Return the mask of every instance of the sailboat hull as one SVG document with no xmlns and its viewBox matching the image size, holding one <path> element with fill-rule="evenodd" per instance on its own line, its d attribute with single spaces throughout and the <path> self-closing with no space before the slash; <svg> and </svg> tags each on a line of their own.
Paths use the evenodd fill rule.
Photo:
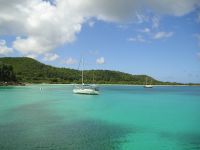
<svg viewBox="0 0 200 150">
<path fill-rule="evenodd" d="M 153 86 L 151 85 L 145 85 L 144 88 L 153 88 Z"/>
<path fill-rule="evenodd" d="M 80 94 L 93 95 L 98 95 L 99 93 L 99 91 L 97 91 L 94 89 L 86 89 L 82 88 L 84 89 L 73 89 L 73 92 L 76 94 Z"/>
</svg>

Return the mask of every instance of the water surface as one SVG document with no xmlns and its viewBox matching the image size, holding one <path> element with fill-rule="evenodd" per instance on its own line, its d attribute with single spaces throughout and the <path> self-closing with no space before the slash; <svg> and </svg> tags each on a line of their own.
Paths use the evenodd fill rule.
<svg viewBox="0 0 200 150">
<path fill-rule="evenodd" d="M 87 95 L 76 95 L 72 93 L 72 86 L 68 85 L 33 85 L 22 87 L 0 87 L 0 150 L 62 150 L 142 150 L 200 150 L 200 87 L 191 87 L 187 86 L 181 87 L 155 87 L 151 89 L 146 89 L 140 86 L 100 86 L 101 93 L 97 96 Z"/>
</svg>

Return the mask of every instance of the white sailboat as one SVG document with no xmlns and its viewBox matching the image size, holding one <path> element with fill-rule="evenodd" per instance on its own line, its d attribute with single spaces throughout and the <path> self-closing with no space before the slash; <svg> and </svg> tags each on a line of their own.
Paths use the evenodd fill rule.
<svg viewBox="0 0 200 150">
<path fill-rule="evenodd" d="M 146 81 L 144 87 L 145 88 L 152 88 L 154 87 L 150 84 L 147 84 L 147 78 L 146 76 Z M 152 80 L 151 81 L 152 83 Z"/>
<path fill-rule="evenodd" d="M 82 75 L 81 73 L 82 79 L 82 84 L 80 85 L 75 85 L 73 91 L 75 94 L 83 94 L 94 95 L 98 95 L 99 94 L 99 90 L 97 86 L 95 84 L 89 85 L 91 84 L 84 84 L 84 80 L 83 67 L 83 57 L 82 59 Z"/>
</svg>

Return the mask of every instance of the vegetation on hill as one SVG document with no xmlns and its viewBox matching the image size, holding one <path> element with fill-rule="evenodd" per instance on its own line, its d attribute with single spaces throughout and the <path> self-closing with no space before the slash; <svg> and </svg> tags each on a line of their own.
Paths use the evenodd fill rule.
<svg viewBox="0 0 200 150">
<path fill-rule="evenodd" d="M 31 58 L 23 57 L 3 57 L 5 58 L 0 58 L 0 62 L 7 64 L 8 64 L 13 67 L 14 72 L 16 76 L 16 78 L 19 82 L 34 83 L 81 83 L 81 72 L 77 70 L 73 69 L 63 68 L 58 68 L 51 66 L 43 64 Z M 117 71 L 103 70 L 87 70 L 85 71 L 84 72 L 84 77 L 85 83 L 91 83 L 112 84 L 144 84 L 146 78 L 148 78 L 148 81 L 153 81 L 150 83 L 155 84 L 177 84 L 175 83 L 162 82 L 157 80 L 156 80 L 151 77 L 144 75 L 133 75 Z"/>
<path fill-rule="evenodd" d="M 15 57 L 17 58 L 3 57 L 5 58 L 0 58 L 0 61 L 12 65 L 14 69 L 14 71 L 16 75 L 17 80 L 21 82 L 36 83 L 43 83 L 41 82 L 50 83 L 70 83 L 75 80 L 76 80 L 77 74 L 78 76 L 77 71 L 72 69 L 58 68 L 43 64 L 33 59 L 24 57 Z"/>
<path fill-rule="evenodd" d="M 0 82 L 7 82 L 14 81 L 15 82 L 16 81 L 16 77 L 14 73 L 13 68 L 11 65 L 5 64 L 0 62 Z"/>
</svg>

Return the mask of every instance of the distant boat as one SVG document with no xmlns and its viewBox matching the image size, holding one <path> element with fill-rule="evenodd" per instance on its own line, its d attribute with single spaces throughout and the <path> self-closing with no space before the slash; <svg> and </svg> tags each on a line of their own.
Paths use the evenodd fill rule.
<svg viewBox="0 0 200 150">
<path fill-rule="evenodd" d="M 154 87 L 150 84 L 147 84 L 147 78 L 146 76 L 146 81 L 144 87 L 145 88 L 152 88 Z M 152 83 L 152 80 L 151 81 Z"/>
<path fill-rule="evenodd" d="M 81 61 L 82 67 L 82 72 L 81 70 L 82 74 L 81 73 L 82 80 L 82 84 L 80 85 L 75 85 L 73 91 L 75 94 L 81 94 L 94 95 L 98 95 L 99 93 L 99 88 L 94 84 L 84 84 L 84 76 L 83 72 L 84 74 L 83 69 L 83 65 L 84 61 L 83 63 L 83 57 Z"/>
</svg>

